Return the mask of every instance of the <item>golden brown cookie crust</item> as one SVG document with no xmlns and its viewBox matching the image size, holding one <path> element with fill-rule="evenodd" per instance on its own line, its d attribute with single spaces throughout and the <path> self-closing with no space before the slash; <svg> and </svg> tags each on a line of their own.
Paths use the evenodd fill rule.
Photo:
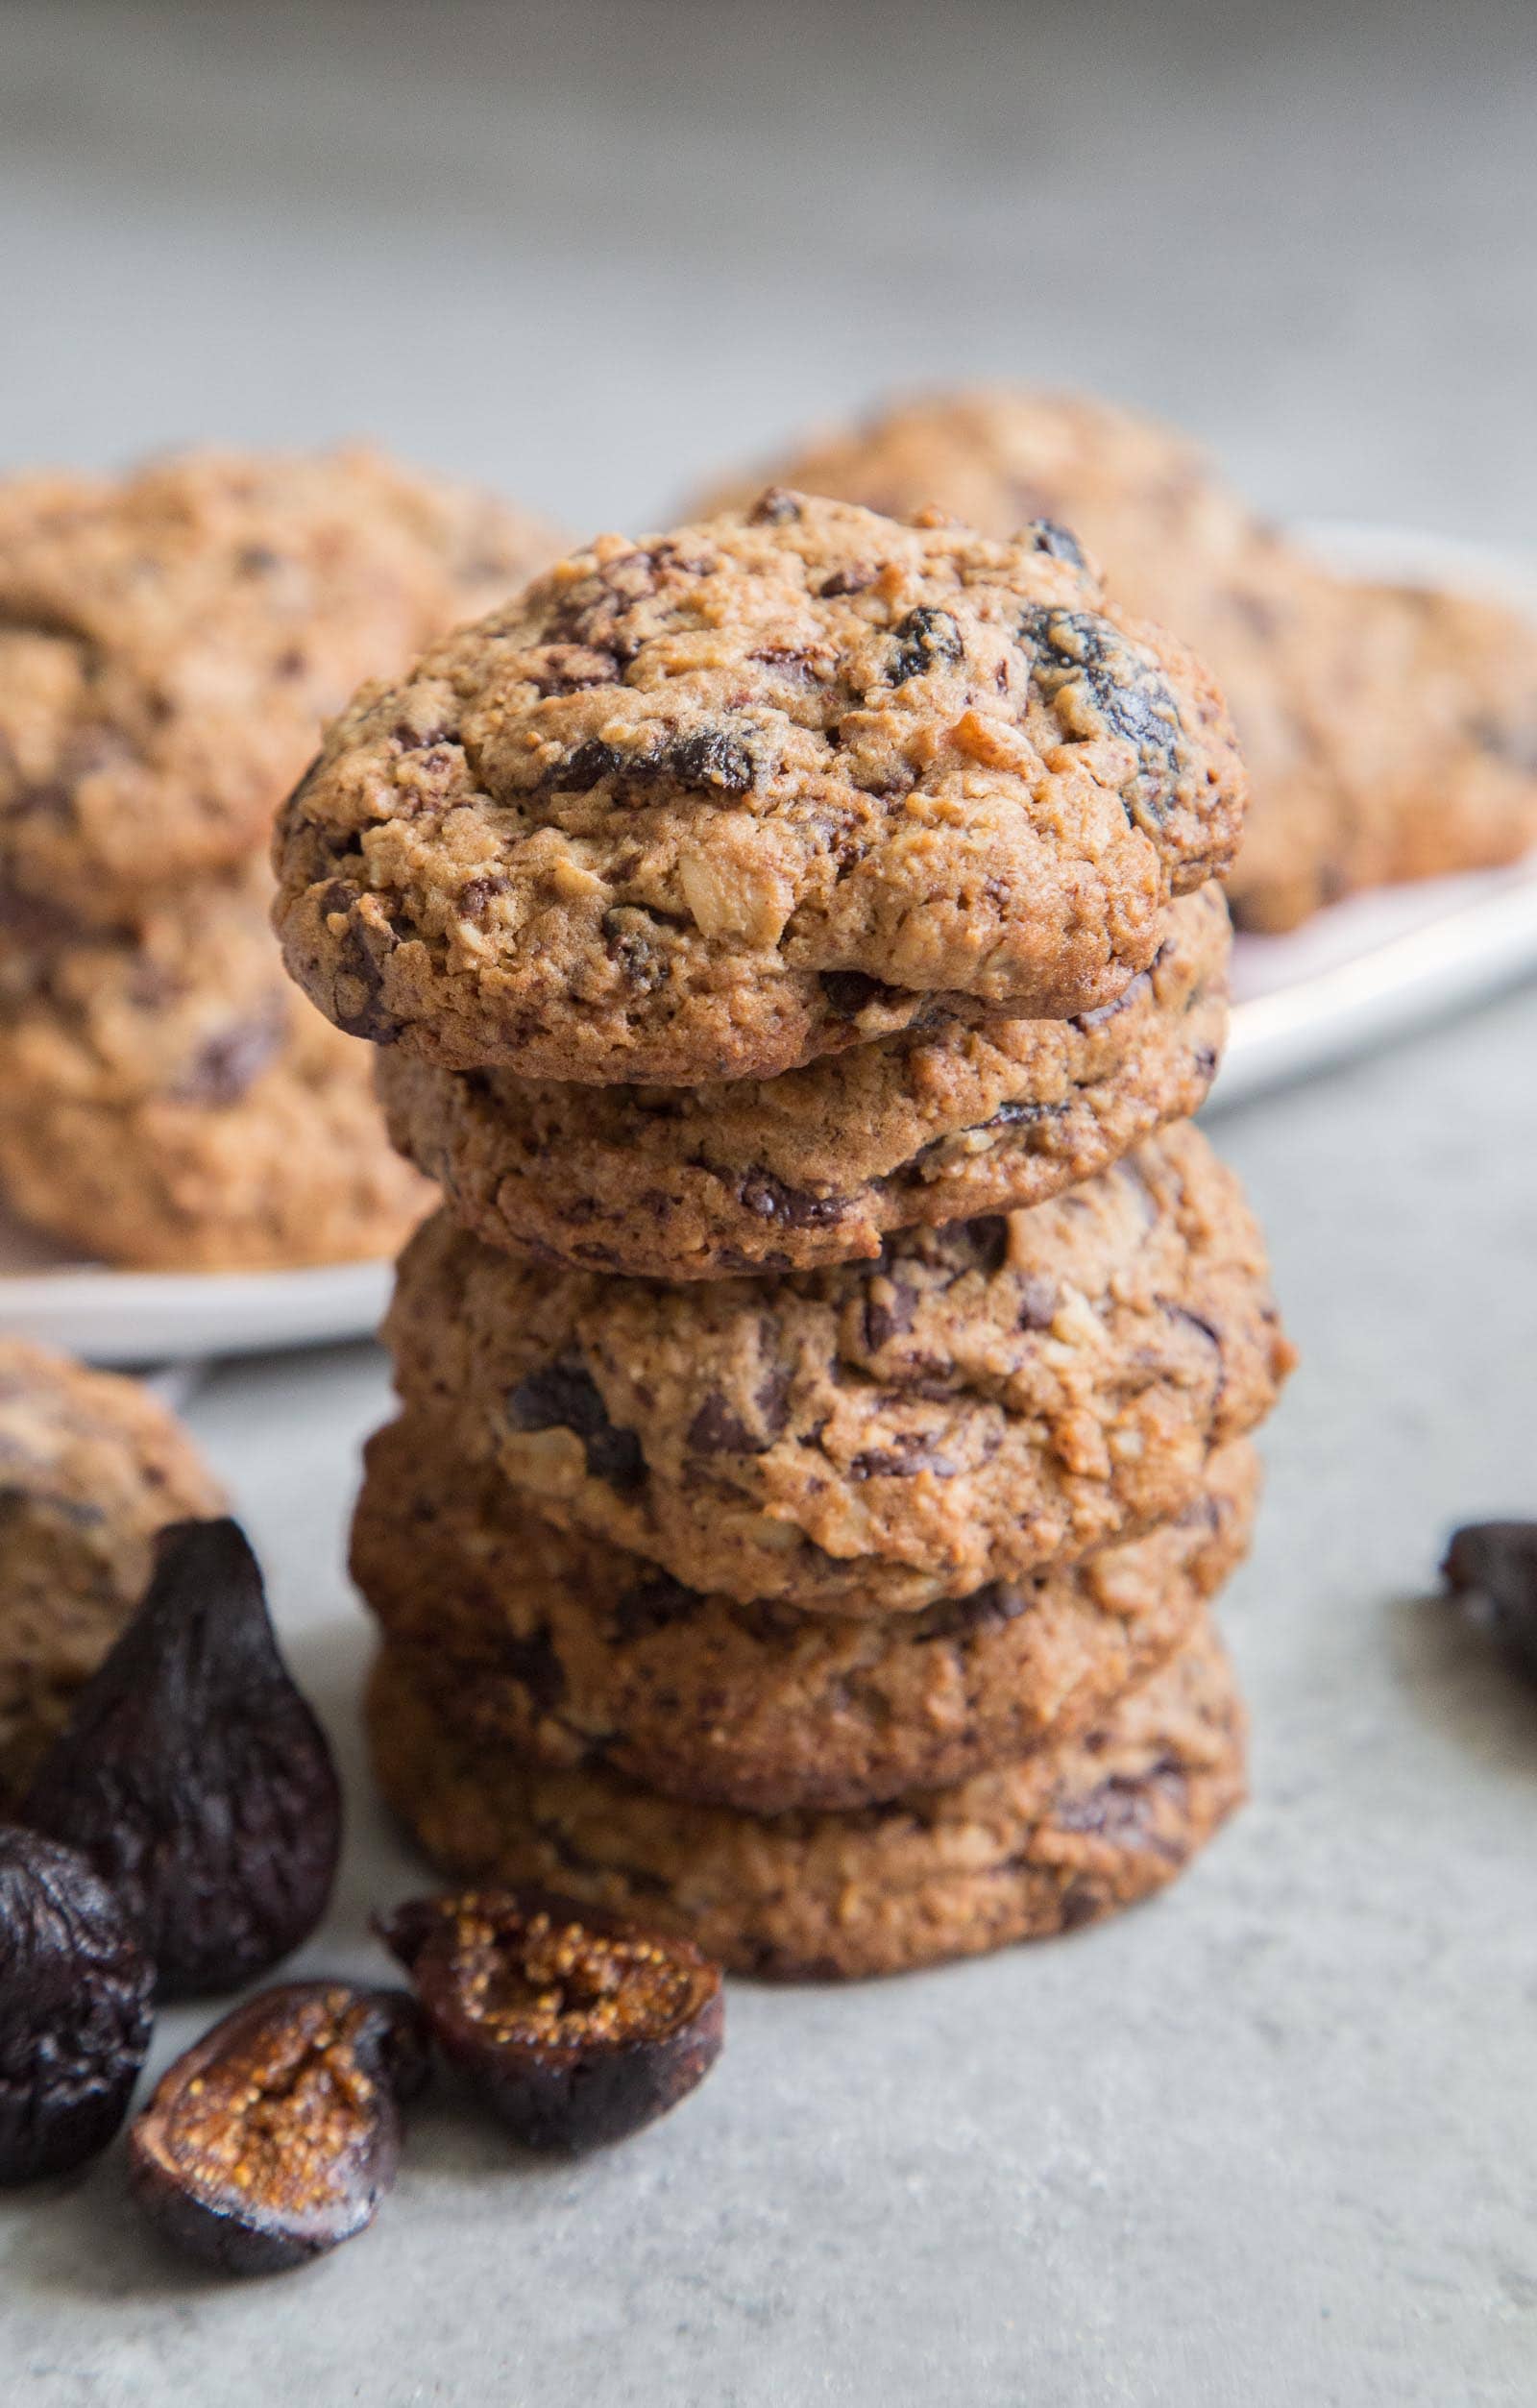
<svg viewBox="0 0 1537 2408">
<path fill-rule="evenodd" d="M 636 544 L 610 536 L 549 572 L 505 609 L 436 645 L 406 682 L 361 693 L 280 816 L 278 922 L 292 973 L 337 1024 L 456 1070 L 501 1065 L 528 1078 L 600 1082 L 771 1076 L 940 1007 L 985 1014 L 1066 1016 L 1111 1003 L 1158 951 L 1167 901 L 1226 868 L 1237 842 L 1245 782 L 1219 696 L 1191 656 L 1105 599 L 1094 574 L 1039 534 L 994 545 L 942 523 L 905 526 L 850 507 L 776 495 L 751 511 Z"/>
<path fill-rule="evenodd" d="M 1095 1179 L 1025 1213 L 894 1236 L 880 1262 L 783 1277 L 668 1286 L 560 1270 L 486 1248 L 440 1212 L 404 1252 L 385 1332 L 405 1403 L 455 1421 L 468 1455 L 494 1461 L 547 1517 L 650 1558 L 691 1588 L 844 1614 L 908 1611 L 1078 1556 L 1181 1513 L 1200 1491 L 1210 1453 L 1262 1419 L 1291 1360 L 1270 1295 L 1262 1242 L 1236 1181 L 1191 1127 L 1175 1127 Z"/>
<path fill-rule="evenodd" d="M 1160 953 L 1116 1003 L 1077 1020 L 951 1022 L 858 1046 L 770 1081 L 602 1089 L 522 1081 L 509 1072 L 449 1073 L 393 1047 L 379 1053 L 376 1073 L 394 1142 L 445 1189 L 456 1218 L 491 1245 L 534 1252 L 568 1265 L 678 1280 L 876 1257 L 888 1232 L 1030 1206 L 1097 1173 L 1162 1125 L 1197 1111 L 1215 1072 L 1227 1028 L 1228 920 L 1221 888 L 1211 884 L 1171 906 Z"/>
<path fill-rule="evenodd" d="M 444 1428 L 408 1414 L 370 1440 L 351 1546 L 354 1576 L 392 1644 L 437 1655 L 463 1700 L 463 1726 L 493 1754 L 512 1749 L 549 1766 L 604 1765 L 666 1794 L 754 1812 L 860 1807 L 914 1788 L 950 1784 L 1086 1730 L 1188 1638 L 1205 1606 L 1246 1552 L 1258 1489 L 1258 1461 L 1241 1440 L 1213 1457 L 1203 1492 L 1179 1521 L 1083 1561 L 908 1617 L 849 1619 L 688 1592 L 643 1559 L 543 1521 L 493 1469 L 466 1465 Z"/>
<path fill-rule="evenodd" d="M 1255 518 L 1194 444 L 1134 414 L 1084 397 L 1002 389 L 943 394 L 899 401 L 862 426 L 817 441 L 766 472 L 797 487 L 901 515 L 933 503 L 995 538 L 1040 517 L 1064 522 L 1089 546 L 1126 606 L 1177 631 L 1214 670 L 1232 709 L 1254 790 L 1240 854 L 1229 883 L 1234 916 L 1242 927 L 1278 933 L 1359 888 L 1511 861 L 1537 841 L 1537 632 L 1523 616 L 1480 600 L 1423 595 L 1341 577 Z M 713 495 L 707 507 L 727 508 L 758 490 L 765 471 Z"/>
<path fill-rule="evenodd" d="M 12 947 L 0 980 L 0 1189 L 12 1209 L 64 1244 L 124 1266 L 174 1269 L 258 1268 L 390 1256 L 431 1204 L 431 1188 L 391 1150 L 372 1091 L 369 1050 L 329 1027 L 284 977 L 258 886 L 200 887 L 183 903 L 153 908 L 131 936 L 103 934 L 61 947 Z"/>
<path fill-rule="evenodd" d="M 185 1430 L 150 1392 L 129 1378 L 90 1370 L 26 1341 L 0 1341 L 0 1806 L 13 1803 L 68 1713 L 76 1692 L 96 1667 L 140 1600 L 150 1573 L 154 1532 L 171 1520 L 223 1513 L 224 1495 Z"/>
<path fill-rule="evenodd" d="M 456 1879 L 538 1884 L 685 1934 L 733 1971 L 772 1979 L 850 1979 L 893 1973 L 1064 1932 L 1134 1903 L 1171 1881 L 1244 1798 L 1244 1715 L 1225 1656 L 1208 1627 L 1085 1739 L 948 1788 L 919 1792 L 858 1812 L 753 1816 L 662 1798 L 604 1770 L 548 1771 L 464 1736 L 454 1716 L 452 1685 L 439 1685 L 433 1654 L 384 1650 L 366 1705 L 374 1765 L 386 1798 L 441 1869 Z"/>
<path fill-rule="evenodd" d="M 147 888 L 231 868 L 262 845 L 276 806 L 314 752 L 319 728 L 365 677 L 402 669 L 432 636 L 505 596 L 557 548 L 551 533 L 485 496 L 410 472 L 367 450 L 305 456 L 195 451 L 148 463 L 118 478 L 44 474 L 15 479 L 0 491 L 0 913 L 26 928 L 131 920 Z"/>
</svg>

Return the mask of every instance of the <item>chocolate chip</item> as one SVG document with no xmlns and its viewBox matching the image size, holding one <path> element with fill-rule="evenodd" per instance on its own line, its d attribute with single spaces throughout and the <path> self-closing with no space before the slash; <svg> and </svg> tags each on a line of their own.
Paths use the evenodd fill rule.
<svg viewBox="0 0 1537 2408">
<path fill-rule="evenodd" d="M 273 998 L 265 1013 L 226 1029 L 205 1042 L 189 1063 L 181 1081 L 167 1092 L 171 1102 L 211 1109 L 226 1108 L 240 1101 L 282 1048 L 288 1029 L 288 1013 L 283 998 Z"/>
<path fill-rule="evenodd" d="M 961 1233 L 977 1268 L 989 1277 L 996 1275 L 1007 1261 L 1010 1242 L 1010 1227 L 1006 1216 L 983 1216 L 962 1226 Z"/>
<path fill-rule="evenodd" d="M 1026 610 L 1019 623 L 1019 640 L 1033 651 L 1032 684 L 1049 704 L 1071 686 L 1084 691 L 1107 730 L 1134 745 L 1138 767 L 1122 791 L 1122 800 L 1134 824 L 1143 816 L 1159 825 L 1167 813 L 1178 773 L 1183 733 L 1176 700 L 1157 668 L 1129 644 L 1111 622 L 1094 614 L 1036 605 Z"/>
<path fill-rule="evenodd" d="M 820 985 L 829 1009 L 840 1019 L 854 1020 L 874 1003 L 895 997 L 901 991 L 861 971 L 826 971 L 820 974 Z"/>
<path fill-rule="evenodd" d="M 842 1199 L 817 1197 L 788 1184 L 760 1165 L 744 1175 L 737 1187 L 738 1200 L 744 1209 L 757 1218 L 772 1224 L 796 1228 L 819 1228 L 833 1226 L 842 1218 L 845 1207 Z"/>
<path fill-rule="evenodd" d="M 1153 1805 L 1161 1798 L 1180 1803 L 1187 1787 L 1183 1772 L 1173 1759 L 1161 1759 L 1141 1775 L 1111 1775 L 1085 1795 L 1059 1797 L 1052 1807 L 1050 1821 L 1060 1829 L 1104 1838 L 1123 1847 L 1146 1847 L 1162 1856 L 1170 1853 L 1166 1843 L 1155 1837 L 1150 1828 Z"/>
<path fill-rule="evenodd" d="M 1142 997 L 1151 993 L 1153 982 L 1150 971 L 1143 971 L 1132 980 L 1120 995 L 1096 1009 L 1075 1016 L 1070 1024 L 1082 1034 L 1089 1034 L 1107 1024 Z"/>
<path fill-rule="evenodd" d="M 945 1600 L 924 1611 L 916 1622 L 914 1637 L 925 1641 L 952 1641 L 1005 1627 L 1032 1608 L 1038 1600 L 1036 1587 L 1007 1582 L 993 1582 L 959 1599 Z"/>
<path fill-rule="evenodd" d="M 704 1601 L 698 1593 L 658 1569 L 625 1592 L 613 1611 L 612 1622 L 617 1643 L 633 1643 L 663 1629 L 687 1622 L 700 1612 Z"/>
<path fill-rule="evenodd" d="M 1086 557 L 1077 538 L 1068 527 L 1048 517 L 1031 519 L 1019 531 L 1021 539 L 1028 539 L 1037 552 L 1065 561 L 1081 569 L 1086 567 Z"/>
<path fill-rule="evenodd" d="M 549 772 L 547 783 L 560 791 L 577 792 L 589 791 L 603 781 L 634 767 L 638 758 L 598 739 L 592 739 L 584 742 Z"/>
<path fill-rule="evenodd" d="M 398 1034 L 394 1018 L 382 1005 L 383 974 L 372 949 L 371 935 L 387 950 L 393 950 L 395 939 L 388 930 L 382 928 L 365 935 L 354 914 L 361 898 L 357 889 L 342 879 L 334 879 L 322 888 L 315 900 L 322 915 L 347 914 L 347 926 L 335 940 L 336 952 L 331 995 L 333 1020 L 346 1033 L 379 1043 L 393 1043 Z"/>
<path fill-rule="evenodd" d="M 506 1633 L 498 1642 L 498 1666 L 525 1690 L 537 1714 L 546 1715 L 555 1713 L 565 1701 L 569 1689 L 564 1667 L 553 1644 L 549 1625 L 541 1624 L 525 1637 Z"/>
<path fill-rule="evenodd" d="M 622 1491 L 638 1486 L 646 1476 L 645 1455 L 636 1433 L 612 1423 L 599 1390 L 584 1364 L 567 1357 L 529 1374 L 507 1393 L 504 1409 L 509 1427 L 518 1432 L 534 1432 L 565 1427 L 582 1441 L 589 1473 Z"/>
<path fill-rule="evenodd" d="M 520 656 L 520 673 L 545 697 L 562 696 L 617 681 L 620 668 L 613 651 L 578 645 L 555 643 L 534 647 Z"/>
<path fill-rule="evenodd" d="M 784 524 L 798 522 L 803 516 L 802 504 L 795 495 L 781 487 L 771 486 L 764 492 L 748 514 L 748 523 Z"/>
<path fill-rule="evenodd" d="M 667 751 L 667 765 L 676 781 L 685 788 L 743 794 L 752 789 L 757 774 L 751 753 L 738 738 L 720 728 L 707 728 L 675 742 Z"/>
<path fill-rule="evenodd" d="M 941 667 L 956 665 L 964 656 L 964 646 L 958 624 L 948 613 L 926 605 L 910 612 L 891 632 L 898 648 L 890 682 L 898 685 Z"/>
<path fill-rule="evenodd" d="M 856 595 L 867 589 L 874 582 L 878 572 L 873 565 L 861 564 L 831 572 L 817 590 L 820 598 L 832 599 Z"/>
</svg>

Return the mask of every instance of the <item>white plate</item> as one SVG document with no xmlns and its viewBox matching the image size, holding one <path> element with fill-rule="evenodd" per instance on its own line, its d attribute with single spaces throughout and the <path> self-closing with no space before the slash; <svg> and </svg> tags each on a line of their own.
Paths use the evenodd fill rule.
<svg viewBox="0 0 1537 2408">
<path fill-rule="evenodd" d="M 1219 1108 L 1309 1073 L 1457 1009 L 1537 968 L 1537 863 L 1399 888 L 1342 902 L 1284 937 L 1240 936 L 1236 943 L 1232 1034 L 1212 1101 Z M 0 1334 L 28 1334 L 104 1363 L 160 1363 L 361 1338 L 375 1330 L 388 1299 L 389 1266 L 360 1263 L 274 1274 L 122 1274 L 70 1261 L 0 1221 Z M 1537 567 L 1477 547 L 1404 530 L 1329 523 L 1304 530 L 1314 546 L 1348 572 L 1497 595 L 1537 618 Z"/>
</svg>

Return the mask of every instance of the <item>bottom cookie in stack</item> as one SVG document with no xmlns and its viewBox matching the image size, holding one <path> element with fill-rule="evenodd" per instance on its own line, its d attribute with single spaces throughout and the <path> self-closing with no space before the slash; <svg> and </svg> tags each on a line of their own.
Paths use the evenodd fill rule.
<svg viewBox="0 0 1537 2408">
<path fill-rule="evenodd" d="M 890 1974 L 1061 1933 L 1133 1904 L 1169 1883 L 1243 1799 L 1245 1716 L 1227 1658 L 1205 1619 L 1164 1667 L 1121 1700 L 1090 1733 L 945 1788 L 915 1790 L 862 1811 L 757 1814 L 667 1798 L 603 1767 L 550 1770 L 513 1747 L 495 1748 L 473 1735 L 457 1675 L 431 1649 L 386 1645 L 373 1677 L 366 1708 L 376 1770 L 386 1797 L 432 1858 L 452 1877 L 542 1885 L 682 1932 L 733 1971 L 776 1979 L 846 1979 Z"/>
</svg>

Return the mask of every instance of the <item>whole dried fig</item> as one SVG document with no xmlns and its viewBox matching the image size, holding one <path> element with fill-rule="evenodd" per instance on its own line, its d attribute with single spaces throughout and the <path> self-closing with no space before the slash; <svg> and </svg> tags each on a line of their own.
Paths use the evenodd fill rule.
<svg viewBox="0 0 1537 2408">
<path fill-rule="evenodd" d="M 231 1520 L 173 1523 L 159 1535 L 154 1573 L 142 1606 L 78 1698 L 70 1720 L 42 1762 L 24 1805 L 23 1820 L 83 1851 L 115 1892 L 156 1966 L 159 1996 L 173 1998 L 234 1989 L 267 1970 L 313 1931 L 329 1900 L 340 1846 L 341 1798 L 328 1740 L 281 1662 L 258 1568 L 241 1529 Z"/>
<path fill-rule="evenodd" d="M 82 1856 L 35 1832 L 0 1827 L 0 2184 L 15 2184 L 69 2171 L 107 2147 L 122 2121 L 151 2037 L 154 1974 L 116 1900 Z"/>
<path fill-rule="evenodd" d="M 320 1982 L 283 1985 L 260 1994 L 225 2018 L 169 2068 L 131 2129 L 129 2151 L 131 2193 L 158 2229 L 180 2249 L 227 2274 L 262 2274 L 289 2269 L 329 2250 L 368 2226 L 399 2172 L 403 2107 L 427 2078 L 427 2038 L 420 2009 L 406 1993 Z"/>
<path fill-rule="evenodd" d="M 530 2149 L 575 2151 L 622 2139 L 671 2109 L 701 2080 L 720 2054 L 723 2035 L 721 1972 L 691 1945 L 537 1890 L 474 1892 L 407 1903 L 377 1924 L 381 1937 L 411 1974 L 439 2046 L 501 2121 Z"/>
<path fill-rule="evenodd" d="M 1453 1595 L 1482 1599 L 1491 1635 L 1526 1674 L 1537 1680 L 1537 1521 L 1508 1520 L 1467 1525 L 1453 1532 L 1442 1569 L 1445 1581 Z"/>
</svg>

